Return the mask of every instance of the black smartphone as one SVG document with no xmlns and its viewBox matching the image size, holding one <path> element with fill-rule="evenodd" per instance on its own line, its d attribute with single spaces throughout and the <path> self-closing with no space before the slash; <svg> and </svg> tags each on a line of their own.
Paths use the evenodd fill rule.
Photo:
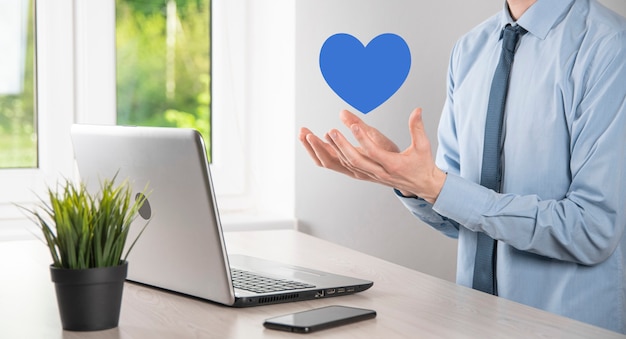
<svg viewBox="0 0 626 339">
<path fill-rule="evenodd" d="M 300 333 L 308 333 L 322 329 L 328 328 L 351 323 L 376 317 L 376 313 L 374 310 L 334 305 L 276 317 L 265 320 L 264 324 L 265 328 Z"/>
</svg>

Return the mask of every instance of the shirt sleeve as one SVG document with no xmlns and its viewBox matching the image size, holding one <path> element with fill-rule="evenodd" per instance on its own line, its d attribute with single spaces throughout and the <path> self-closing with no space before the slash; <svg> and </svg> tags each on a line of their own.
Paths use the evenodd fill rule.
<svg viewBox="0 0 626 339">
<path fill-rule="evenodd" d="M 535 195 L 500 194 L 450 173 L 432 210 L 443 216 L 455 220 L 472 231 L 483 232 L 518 249 L 561 260 L 588 265 L 598 264 L 610 256 L 621 241 L 626 223 L 626 37 L 623 31 L 608 39 L 598 43 L 594 58 L 590 58 L 583 73 L 584 79 L 578 79 L 580 96 L 571 109 L 570 126 L 570 162 L 571 184 L 565 197 L 560 200 L 544 200 Z"/>
<path fill-rule="evenodd" d="M 421 198 L 417 197 L 404 197 L 398 190 L 394 190 L 399 199 L 410 212 L 419 219 L 450 238 L 458 238 L 459 229 L 459 225 L 454 221 L 442 216 L 433 210 L 433 205 Z"/>
</svg>

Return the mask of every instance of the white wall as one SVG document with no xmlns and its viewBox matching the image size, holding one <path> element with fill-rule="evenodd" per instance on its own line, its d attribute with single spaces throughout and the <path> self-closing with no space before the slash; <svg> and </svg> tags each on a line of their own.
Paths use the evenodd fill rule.
<svg viewBox="0 0 626 339">
<path fill-rule="evenodd" d="M 349 134 L 338 119 L 338 111 L 348 107 L 325 83 L 318 66 L 319 51 L 324 41 L 334 33 L 350 33 L 366 43 L 379 34 L 389 32 L 398 34 L 406 40 L 412 52 L 412 67 L 406 82 L 392 98 L 381 106 L 363 117 L 366 122 L 375 126 L 391 137 L 403 148 L 409 142 L 407 120 L 412 108 L 423 106 L 426 126 L 434 148 L 436 147 L 436 129 L 444 99 L 447 64 L 450 51 L 455 41 L 466 31 L 502 9 L 505 0 L 465 1 L 461 0 L 423 1 L 405 0 L 297 0 L 296 6 L 296 128 L 307 126 L 320 135 L 335 127 L 340 127 Z M 358 182 L 315 166 L 301 146 L 296 151 L 296 214 L 300 230 L 454 282 L 456 258 L 456 241 L 444 237 L 413 217 L 398 201 L 390 189 L 365 182 Z M 626 0 L 604 0 L 603 2 L 624 15 L 626 11 Z"/>
</svg>

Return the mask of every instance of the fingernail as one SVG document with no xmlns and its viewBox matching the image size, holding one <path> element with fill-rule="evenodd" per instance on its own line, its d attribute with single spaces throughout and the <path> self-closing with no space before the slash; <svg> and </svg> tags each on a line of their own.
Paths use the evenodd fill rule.
<svg viewBox="0 0 626 339">
<path fill-rule="evenodd" d="M 351 127 L 352 131 L 356 133 L 357 132 L 360 130 L 359 126 L 357 124 L 353 124 Z"/>
</svg>

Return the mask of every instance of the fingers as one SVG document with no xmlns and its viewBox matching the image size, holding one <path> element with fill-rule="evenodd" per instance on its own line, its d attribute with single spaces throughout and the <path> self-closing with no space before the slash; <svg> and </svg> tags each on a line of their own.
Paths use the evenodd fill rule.
<svg viewBox="0 0 626 339">
<path fill-rule="evenodd" d="M 351 125 L 359 123 L 363 123 L 363 122 L 359 117 L 347 110 L 342 110 L 340 113 L 340 119 L 343 123 L 348 129 Z"/>
<path fill-rule="evenodd" d="M 322 166 L 322 164 L 315 151 L 312 146 L 312 144 L 314 141 L 315 135 L 308 129 L 304 127 L 300 129 L 299 139 L 305 148 L 310 157 L 313 159 L 317 166 Z M 310 143 L 308 139 L 309 135 L 312 140 Z"/>
<path fill-rule="evenodd" d="M 338 130 L 331 130 L 327 136 L 327 140 L 334 148 L 342 162 L 343 166 L 347 168 L 352 172 L 359 175 L 362 178 L 375 179 L 379 178 L 377 174 L 383 170 L 381 165 L 377 162 L 371 159 L 367 151 L 356 149 Z"/>
<path fill-rule="evenodd" d="M 340 118 L 346 127 L 352 129 L 354 125 L 356 125 L 369 136 L 369 137 L 375 144 L 384 149 L 391 152 L 399 152 L 399 149 L 396 144 L 375 128 L 367 124 L 357 116 L 347 110 L 343 110 L 340 114 Z"/>
<path fill-rule="evenodd" d="M 380 182 L 381 178 L 386 177 L 388 173 L 384 165 L 391 160 L 392 153 L 398 155 L 399 149 L 391 140 L 374 128 L 368 125 L 357 116 L 344 109 L 340 114 L 340 120 L 351 130 L 361 147 L 355 147 L 335 128 L 325 135 L 326 142 L 316 136 L 307 128 L 301 128 L 299 138 L 310 156 L 318 166 L 328 168 L 361 179 Z"/>
<path fill-rule="evenodd" d="M 351 125 L 351 130 L 356 139 L 362 147 L 362 152 L 366 156 L 374 160 L 379 163 L 382 163 L 381 159 L 386 150 L 382 148 L 372 139 L 368 133 L 361 128 L 358 124 Z"/>
<path fill-rule="evenodd" d="M 347 175 L 353 177 L 357 177 L 351 171 L 344 166 L 334 148 L 330 144 L 326 143 L 306 128 L 301 128 L 299 138 L 310 156 L 316 164 L 318 166 L 333 170 Z"/>
<path fill-rule="evenodd" d="M 380 161 L 387 152 L 399 152 L 398 147 L 389 139 L 376 129 L 368 125 L 357 116 L 344 109 L 340 114 L 340 119 L 353 133 L 361 147 L 354 147 L 336 128 L 325 135 L 326 143 L 321 139 L 317 137 L 308 129 L 302 128 L 300 132 L 300 139 L 309 154 L 313 158 L 317 165 L 338 171 L 359 179 L 374 181 L 380 181 L 381 176 L 385 176 L 386 172 Z"/>
<path fill-rule="evenodd" d="M 400 152 L 400 150 L 397 145 L 377 130 L 366 125 L 364 130 L 359 124 L 351 125 L 351 131 L 361 146 L 361 152 L 366 157 L 377 164 L 380 169 L 384 170 L 384 172 L 379 171 L 375 173 L 375 178 L 380 180 L 386 177 L 395 167 L 391 166 L 397 162 L 395 160 Z"/>
</svg>

